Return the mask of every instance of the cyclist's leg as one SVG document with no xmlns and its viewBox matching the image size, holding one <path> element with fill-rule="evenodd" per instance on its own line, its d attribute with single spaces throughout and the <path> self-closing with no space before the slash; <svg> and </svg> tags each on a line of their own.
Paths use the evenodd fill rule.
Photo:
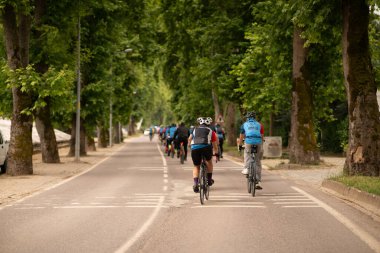
<svg viewBox="0 0 380 253">
<path fill-rule="evenodd" d="M 199 172 L 200 168 L 201 160 L 202 159 L 201 154 L 199 151 L 199 149 L 194 149 L 196 150 L 191 150 L 191 154 L 194 166 L 193 171 L 193 182 L 194 180 L 193 187 L 193 191 L 197 193 L 198 192 L 199 192 L 198 184 L 199 180 Z"/>
<path fill-rule="evenodd" d="M 262 167 L 261 161 L 263 156 L 263 148 L 262 144 L 260 144 L 258 145 L 257 146 L 256 162 L 257 166 L 257 177 L 258 181 L 261 181 L 261 177 Z"/>
<path fill-rule="evenodd" d="M 213 170 L 212 153 L 212 148 L 210 145 L 209 147 L 202 149 L 204 157 L 205 157 L 206 161 L 207 170 L 207 174 L 209 185 L 212 185 L 214 182 L 213 178 L 212 180 Z"/>
<path fill-rule="evenodd" d="M 186 138 L 185 137 L 182 141 L 184 146 L 185 156 L 185 160 L 187 160 L 188 146 L 188 139 Z"/>
<path fill-rule="evenodd" d="M 223 144 L 224 140 L 223 139 L 219 139 L 219 143 L 220 149 L 221 157 L 223 157 Z"/>
<path fill-rule="evenodd" d="M 251 145 L 249 144 L 245 144 L 244 155 L 244 168 L 242 172 L 243 174 L 248 175 L 249 163 L 250 165 L 251 159 Z"/>
</svg>

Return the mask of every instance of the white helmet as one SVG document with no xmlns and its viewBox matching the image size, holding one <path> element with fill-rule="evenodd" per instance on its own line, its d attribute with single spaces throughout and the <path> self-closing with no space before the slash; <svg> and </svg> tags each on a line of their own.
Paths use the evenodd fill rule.
<svg viewBox="0 0 380 253">
<path fill-rule="evenodd" d="M 212 121 L 213 120 L 209 117 L 199 117 L 197 120 L 199 124 L 203 124 L 210 125 Z"/>
</svg>

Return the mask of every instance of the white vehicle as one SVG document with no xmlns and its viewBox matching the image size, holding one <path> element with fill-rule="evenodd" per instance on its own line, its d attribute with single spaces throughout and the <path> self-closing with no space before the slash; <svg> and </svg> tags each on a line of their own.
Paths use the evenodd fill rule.
<svg viewBox="0 0 380 253">
<path fill-rule="evenodd" d="M 3 139 L 5 138 L 3 136 L 0 130 L 0 168 L 1 173 L 5 173 L 6 172 L 7 162 L 7 154 L 9 146 L 9 141 Z"/>
</svg>

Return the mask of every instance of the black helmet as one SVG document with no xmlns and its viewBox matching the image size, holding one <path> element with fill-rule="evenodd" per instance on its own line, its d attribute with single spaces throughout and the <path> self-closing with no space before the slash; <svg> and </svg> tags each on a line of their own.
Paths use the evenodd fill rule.
<svg viewBox="0 0 380 253">
<path fill-rule="evenodd" d="M 247 118 L 254 118 L 255 120 L 256 116 L 256 113 L 253 111 L 249 111 L 251 112 L 246 112 L 248 113 L 244 116 Z"/>
</svg>

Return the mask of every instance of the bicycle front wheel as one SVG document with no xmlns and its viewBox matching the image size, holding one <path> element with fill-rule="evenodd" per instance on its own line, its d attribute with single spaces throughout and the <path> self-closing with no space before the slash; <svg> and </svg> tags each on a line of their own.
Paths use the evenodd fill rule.
<svg viewBox="0 0 380 253">
<path fill-rule="evenodd" d="M 199 188 L 200 198 L 200 202 L 203 206 L 204 202 L 205 194 L 205 169 L 203 164 L 202 164 L 200 169 L 199 182 Z"/>
<path fill-rule="evenodd" d="M 185 147 L 181 146 L 180 151 L 180 160 L 181 164 L 184 164 L 185 153 L 184 148 Z"/>
<path fill-rule="evenodd" d="M 252 170 L 251 183 L 252 181 L 251 188 L 251 193 L 253 197 L 255 196 L 257 180 L 256 173 L 257 172 L 256 163 L 254 162 L 252 162 L 250 166 L 251 168 L 252 166 Z"/>
</svg>

